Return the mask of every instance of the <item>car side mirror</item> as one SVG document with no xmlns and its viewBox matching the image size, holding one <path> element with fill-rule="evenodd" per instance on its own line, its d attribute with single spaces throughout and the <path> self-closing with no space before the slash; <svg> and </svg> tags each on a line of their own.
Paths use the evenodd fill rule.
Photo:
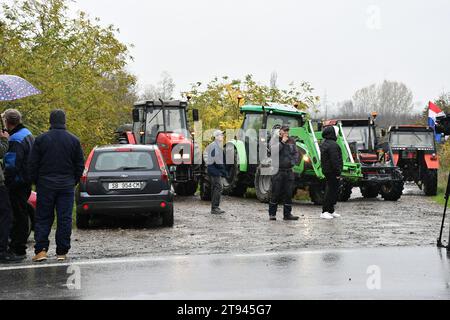
<svg viewBox="0 0 450 320">
<path fill-rule="evenodd" d="M 140 113 L 138 109 L 134 109 L 132 113 L 133 118 L 133 122 L 136 123 L 140 122 Z"/>
<path fill-rule="evenodd" d="M 199 114 L 199 110 L 197 109 L 193 109 L 193 120 L 194 122 L 198 122 L 200 119 Z"/>
</svg>

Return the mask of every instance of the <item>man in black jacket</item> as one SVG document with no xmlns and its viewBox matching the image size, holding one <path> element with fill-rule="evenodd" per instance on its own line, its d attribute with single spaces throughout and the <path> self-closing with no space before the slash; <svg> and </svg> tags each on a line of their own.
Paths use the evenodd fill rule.
<svg viewBox="0 0 450 320">
<path fill-rule="evenodd" d="M 55 208 L 57 213 L 56 250 L 58 261 L 64 261 L 71 247 L 72 213 L 74 202 L 74 189 L 81 177 L 84 169 L 84 157 L 79 139 L 66 130 L 66 117 L 63 110 L 53 110 L 50 116 L 51 127 L 49 131 L 37 137 L 30 156 L 30 174 L 33 182 L 37 187 L 37 205 L 35 221 L 35 251 L 36 255 L 33 259 L 34 263 L 46 260 L 49 247 L 49 236 L 54 219 Z"/>
<path fill-rule="evenodd" d="M 296 147 L 295 141 L 289 137 L 290 128 L 287 126 L 283 126 L 280 130 L 278 140 L 276 137 L 271 140 L 271 151 L 272 159 L 278 159 L 277 163 L 273 163 L 273 167 L 276 173 L 272 178 L 272 194 L 269 206 L 269 215 L 271 221 L 276 221 L 276 217 L 278 209 L 278 205 L 282 203 L 284 207 L 284 220 L 297 220 L 300 218 L 292 215 L 292 199 L 294 190 L 295 176 L 292 168 L 299 162 L 299 153 Z"/>
<path fill-rule="evenodd" d="M 323 212 L 320 218 L 330 220 L 341 216 L 335 212 L 335 206 L 338 200 L 339 182 L 339 178 L 343 169 L 343 161 L 341 149 L 337 143 L 337 138 L 338 132 L 337 128 L 329 126 L 323 130 L 323 139 L 325 140 L 320 147 L 321 151 L 321 160 L 322 170 L 326 178 L 326 190 L 323 208 Z"/>
<path fill-rule="evenodd" d="M 11 205 L 13 212 L 13 222 L 10 237 L 9 252 L 25 260 L 30 225 L 29 227 L 28 200 L 32 191 L 30 178 L 28 170 L 28 159 L 34 142 L 34 138 L 32 134 L 22 123 L 22 115 L 18 110 L 12 109 L 7 109 L 3 115 L 9 135 L 9 149 L 5 157 L 5 184 L 8 190 Z"/>
</svg>

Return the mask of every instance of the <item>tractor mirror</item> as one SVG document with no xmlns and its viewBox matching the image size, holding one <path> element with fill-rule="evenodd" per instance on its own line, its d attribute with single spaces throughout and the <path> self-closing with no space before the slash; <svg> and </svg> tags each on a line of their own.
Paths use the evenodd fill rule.
<svg viewBox="0 0 450 320">
<path fill-rule="evenodd" d="M 133 122 L 136 123 L 140 122 L 141 118 L 140 120 L 140 113 L 138 109 L 134 109 L 132 114 L 133 118 Z"/>
<path fill-rule="evenodd" d="M 199 110 L 197 109 L 193 109 L 193 120 L 194 122 L 198 122 L 200 119 L 199 114 Z"/>
<path fill-rule="evenodd" d="M 382 137 L 386 137 L 387 133 L 386 129 L 382 129 L 381 132 Z"/>
</svg>

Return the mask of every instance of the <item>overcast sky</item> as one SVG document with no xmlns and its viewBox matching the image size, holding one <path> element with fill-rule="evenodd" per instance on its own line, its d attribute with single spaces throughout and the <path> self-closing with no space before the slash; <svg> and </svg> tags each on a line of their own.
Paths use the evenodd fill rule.
<svg viewBox="0 0 450 320">
<path fill-rule="evenodd" d="M 99 17 L 104 24 L 113 24 L 120 29 L 119 37 L 123 42 L 136 46 L 130 51 L 136 60 L 130 64 L 130 70 L 137 75 L 141 86 L 158 82 L 162 71 L 168 71 L 177 83 L 177 92 L 188 89 L 190 83 L 201 81 L 205 82 L 216 76 L 228 75 L 241 78 L 247 74 L 254 74 L 257 81 L 268 84 L 273 70 L 278 73 L 279 85 L 283 86 L 292 81 L 309 81 L 316 90 L 316 94 L 322 96 L 326 92 L 330 103 L 350 99 L 357 89 L 385 79 L 402 81 L 412 89 L 416 101 L 425 102 L 436 98 L 444 90 L 450 90 L 450 1 L 446 0 L 370 0 L 327 0 L 311 1 L 289 0 L 150 0 L 77 0 L 72 9 L 85 11 L 93 17 Z"/>
</svg>

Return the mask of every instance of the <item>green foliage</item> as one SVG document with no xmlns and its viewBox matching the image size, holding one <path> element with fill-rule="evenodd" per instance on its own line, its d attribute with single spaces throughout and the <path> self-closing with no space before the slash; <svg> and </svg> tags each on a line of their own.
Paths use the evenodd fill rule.
<svg viewBox="0 0 450 320">
<path fill-rule="evenodd" d="M 239 108 L 245 104 L 255 104 L 259 105 L 274 102 L 293 105 L 297 103 L 300 109 L 305 110 L 309 107 L 314 107 L 319 98 L 312 95 L 313 89 L 309 83 L 304 82 L 297 86 L 293 83 L 286 89 L 279 89 L 273 86 L 271 87 L 256 83 L 251 75 L 247 75 L 244 80 L 232 80 L 228 77 L 216 78 L 207 84 L 204 89 L 201 82 L 192 85 L 190 92 L 183 93 L 185 97 L 191 96 L 191 107 L 199 110 L 204 130 L 218 128 L 225 130 L 239 128 L 243 120 Z"/>
<path fill-rule="evenodd" d="M 111 25 L 105 28 L 100 26 L 97 18 L 93 21 L 82 12 L 74 18 L 68 16 L 68 0 L 15 0 L 12 5 L 1 3 L 4 18 L 0 18 L 0 74 L 13 74 L 25 78 L 42 91 L 42 95 L 28 98 L 17 102 L 0 105 L 0 109 L 15 107 L 21 110 L 25 117 L 25 124 L 37 135 L 48 129 L 48 117 L 52 109 L 61 108 L 67 112 L 68 128 L 81 139 L 86 153 L 95 145 L 112 142 L 114 129 L 131 118 L 131 106 L 135 99 L 135 77 L 126 71 L 126 65 L 130 58 L 127 46 L 117 40 L 116 35 L 118 31 Z"/>
</svg>

